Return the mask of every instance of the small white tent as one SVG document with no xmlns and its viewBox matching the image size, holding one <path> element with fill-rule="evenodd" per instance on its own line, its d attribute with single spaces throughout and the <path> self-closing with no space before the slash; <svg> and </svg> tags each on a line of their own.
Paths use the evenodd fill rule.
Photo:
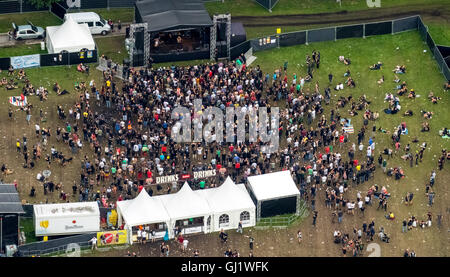
<svg viewBox="0 0 450 277">
<path fill-rule="evenodd" d="M 140 225 L 163 223 L 167 226 L 169 226 L 170 218 L 166 210 L 161 201 L 158 197 L 150 197 L 144 188 L 137 197 L 131 200 L 122 201 L 118 201 L 117 204 L 118 220 L 119 226 L 122 225 L 122 217 L 125 221 L 125 225 L 124 229 L 128 229 L 129 238 L 129 242 L 132 243 L 132 227 Z M 165 228 L 157 231 L 155 235 L 157 237 L 163 237 L 165 233 Z"/>
<path fill-rule="evenodd" d="M 256 208 L 245 187 L 243 184 L 236 185 L 229 176 L 224 182 L 220 187 L 197 191 L 208 202 L 213 214 L 210 231 L 211 232 L 230 229 L 237 229 L 240 220 L 242 222 L 243 227 L 248 227 L 255 226 L 256 221 L 255 214 Z"/>
<path fill-rule="evenodd" d="M 89 50 L 95 50 L 95 43 L 87 24 L 80 24 L 76 23 L 73 19 L 67 19 L 62 25 L 58 26 L 50 26 L 46 27 L 46 43 L 49 54 L 55 53 L 59 53 L 64 50 L 71 52 L 78 52 L 85 48 Z"/>
<path fill-rule="evenodd" d="M 159 196 L 171 219 L 171 228 L 169 228 L 169 235 L 172 239 L 174 236 L 174 230 L 178 222 L 182 229 L 183 234 L 198 233 L 202 232 L 206 233 L 207 231 L 206 226 L 208 217 L 211 216 L 211 210 L 206 200 L 196 191 L 192 190 L 186 181 L 182 188 L 177 193 L 173 194 Z"/>
<path fill-rule="evenodd" d="M 248 181 L 247 186 L 254 203 L 257 205 L 257 218 L 269 217 L 283 214 L 298 213 L 298 209 L 300 201 L 300 193 L 291 175 L 290 171 L 281 171 L 266 174 L 248 177 Z"/>
</svg>

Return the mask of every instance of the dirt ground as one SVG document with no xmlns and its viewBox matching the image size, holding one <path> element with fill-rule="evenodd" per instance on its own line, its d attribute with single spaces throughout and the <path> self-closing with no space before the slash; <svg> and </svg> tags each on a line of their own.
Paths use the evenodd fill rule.
<svg viewBox="0 0 450 277">
<path fill-rule="evenodd" d="M 359 228 L 364 221 L 368 223 L 375 217 L 376 229 L 383 225 L 388 233 L 401 234 L 399 221 L 392 223 L 382 218 L 385 211 L 376 211 L 374 207 L 368 208 L 364 217 L 357 213 L 344 216 L 343 224 L 331 223 L 330 212 L 324 205 L 324 195 L 319 192 L 315 207 L 319 212 L 316 228 L 312 226 L 312 216 L 285 229 L 275 229 L 261 230 L 253 228 L 244 230 L 244 235 L 251 234 L 255 239 L 254 256 L 294 256 L 298 257 L 323 256 L 342 256 L 340 245 L 334 244 L 332 234 L 335 228 L 350 234 L 355 226 Z M 2 88 L 4 96 L 0 110 L 2 117 L 0 121 L 0 160 L 16 171 L 13 175 L 3 176 L 4 182 L 19 181 L 19 194 L 23 199 L 31 203 L 60 202 L 58 191 L 43 197 L 42 186 L 37 186 L 36 174 L 47 168 L 44 161 L 38 162 L 36 168 L 32 170 L 22 168 L 23 156 L 15 151 L 14 141 L 26 134 L 29 139 L 30 149 L 37 140 L 34 134 L 34 123 L 39 116 L 39 108 L 43 108 L 47 115 L 47 121 L 40 127 L 52 127 L 53 133 L 57 126 L 63 126 L 64 122 L 57 119 L 56 105 L 63 105 L 66 110 L 75 103 L 77 96 L 73 94 L 68 97 L 63 97 L 42 103 L 34 97 L 29 98 L 35 107 L 31 126 L 26 126 L 24 112 L 14 112 L 14 119 L 10 122 L 7 117 L 7 96 L 17 95 L 17 91 L 7 92 Z M 233 21 L 242 21 L 247 26 L 295 25 L 325 23 L 351 23 L 362 21 L 387 19 L 395 17 L 419 14 L 425 17 L 448 21 L 450 17 L 449 7 L 445 5 L 436 5 L 432 6 L 404 8 L 400 10 L 390 9 L 389 13 L 382 9 L 334 14 L 278 16 L 272 18 L 264 17 L 233 17 Z M 376 237 L 375 242 L 381 246 L 381 256 L 402 256 L 404 250 L 394 245 L 409 245 L 410 249 L 415 249 L 418 256 L 450 256 L 450 210 L 446 201 L 438 201 L 432 209 L 434 214 L 443 213 L 443 225 L 438 227 L 435 220 L 431 228 L 413 230 L 403 235 L 391 235 L 392 244 L 381 243 Z M 248 238 L 230 229 L 228 245 L 221 245 L 217 233 L 187 236 L 189 243 L 187 252 L 183 253 L 174 241 L 170 242 L 170 256 L 192 256 L 193 249 L 200 249 L 200 256 L 222 256 L 226 248 L 237 249 L 241 256 L 249 256 Z M 74 160 L 68 166 L 52 165 L 52 179 L 55 183 L 62 182 L 63 190 L 70 193 L 73 182 L 79 180 L 80 162 L 84 154 L 93 158 L 93 151 L 85 146 L 82 151 L 73 156 Z M 124 256 L 128 250 L 141 256 L 159 256 L 159 242 L 145 245 L 134 245 L 122 250 L 98 251 L 86 256 Z M 381 174 L 379 168 L 375 179 L 356 188 L 351 188 L 348 194 L 355 195 L 358 190 L 365 192 L 374 182 L 394 186 L 401 185 Z M 426 196 L 416 192 L 415 204 L 420 214 L 416 214 L 421 220 L 428 210 Z M 406 209 L 402 203 L 402 195 L 395 195 L 390 202 L 390 208 L 394 211 Z M 450 175 L 448 162 L 443 171 L 444 177 L 438 177 L 437 186 L 445 186 Z M 66 153 L 70 152 L 68 146 L 57 142 L 52 136 L 49 141 L 47 153 L 52 144 Z M 28 196 L 32 184 L 36 186 L 38 196 L 34 198 Z M 303 232 L 303 241 L 300 245 L 296 239 L 296 234 L 299 229 Z M 447 192 L 444 188 L 440 190 L 443 200 L 448 199 Z M 101 76 L 97 73 L 93 77 L 99 84 Z M 426 156 L 426 162 L 437 163 Z M 76 201 L 75 196 L 69 196 L 70 201 Z M 372 254 L 365 251 L 364 256 Z M 422 173 L 428 176 L 429 172 Z"/>
</svg>

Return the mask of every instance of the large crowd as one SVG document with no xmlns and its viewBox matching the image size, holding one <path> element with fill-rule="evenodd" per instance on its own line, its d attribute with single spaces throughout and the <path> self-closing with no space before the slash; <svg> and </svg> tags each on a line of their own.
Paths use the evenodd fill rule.
<svg viewBox="0 0 450 277">
<path fill-rule="evenodd" d="M 387 213 L 386 218 L 391 219 L 396 217 L 388 208 L 389 193 L 385 186 L 372 185 L 366 193 L 358 192 L 355 198 L 347 193 L 348 189 L 370 181 L 376 170 L 382 169 L 385 174 L 400 179 L 405 176 L 400 166 L 387 167 L 387 161 L 393 155 L 401 152 L 411 160 L 421 161 L 427 147 L 426 143 L 414 154 L 408 145 L 403 151 L 400 147 L 403 124 L 392 132 L 392 148 L 381 149 L 376 161 L 375 134 L 390 132 L 369 123 L 376 121 L 379 114 L 370 110 L 370 101 L 365 95 L 357 99 L 340 96 L 328 115 L 324 113 L 324 105 L 331 105 L 331 92 L 333 75 L 329 73 L 329 82 L 322 89 L 316 81 L 312 92 L 305 84 L 313 81 L 320 65 L 320 53 L 315 51 L 307 58 L 308 72 L 304 77 L 294 74 L 290 83 L 287 76 L 287 66 L 275 70 L 272 75 L 263 73 L 259 66 L 248 68 L 233 62 L 227 63 L 221 62 L 184 67 L 130 69 L 122 85 L 116 83 L 113 69 L 104 70 L 102 83 L 93 82 L 76 84 L 75 89 L 79 94 L 77 102 L 67 109 L 57 105 L 56 110 L 62 127 L 44 128 L 40 126 L 44 114 L 35 125 L 36 137 L 40 138 L 38 143 L 32 146 L 32 157 L 29 153 L 26 136 L 16 142 L 17 151 L 24 155 L 24 167 L 34 167 L 36 162 L 43 158 L 50 169 L 55 162 L 63 166 L 74 161 L 72 157 L 83 148 L 90 148 L 95 154 L 91 156 L 87 155 L 82 158 L 79 179 L 74 181 L 71 193 L 62 191 L 60 184 L 55 184 L 39 172 L 37 177 L 45 194 L 56 189 L 63 201 L 71 201 L 70 196 L 79 201 L 97 200 L 103 207 L 113 207 L 116 200 L 132 199 L 143 189 L 147 189 L 150 195 L 175 192 L 181 183 L 164 186 L 153 184 L 156 176 L 188 173 L 197 170 L 216 169 L 220 174 L 203 182 L 189 180 L 190 185 L 196 189 L 219 186 L 228 174 L 237 182 L 244 182 L 246 177 L 278 170 L 290 170 L 300 190 L 301 196 L 315 210 L 316 200 L 321 193 L 334 223 L 336 216 L 340 224 L 344 215 L 364 214 L 365 209 L 378 200 L 378 208 Z M 248 108 L 267 107 L 269 113 L 272 106 L 281 104 L 279 129 L 280 147 L 276 153 L 261 153 L 262 143 L 239 142 L 235 138 L 233 143 L 202 142 L 176 143 L 172 138 L 172 127 L 179 118 L 171 116 L 173 109 L 178 106 L 188 107 L 194 118 L 194 99 L 201 99 L 203 108 L 217 107 L 223 110 L 231 106 Z M 363 234 L 371 242 L 375 234 L 375 224 L 372 220 L 369 225 L 364 224 L 361 229 L 355 227 L 354 236 L 335 230 L 334 241 L 343 244 L 343 254 L 351 253 L 356 256 L 360 254 Z M 363 116 L 364 124 L 357 132 L 357 142 L 350 145 L 348 128 L 353 116 Z M 47 97 L 48 91 L 42 88 L 35 89 L 27 80 L 23 95 L 39 95 Z M 67 149 L 59 149 L 47 143 L 50 136 L 55 136 L 57 141 L 67 144 Z M 386 100 L 390 102 L 390 111 L 398 108 L 398 96 L 387 95 Z M 444 149 L 438 163 L 441 170 L 449 154 Z M 428 184 L 427 193 L 432 206 L 434 194 L 432 184 Z M 389 237 L 381 226 L 379 236 L 384 242 L 389 242 Z M 356 86 L 347 69 L 347 86 L 351 89 Z M 339 110 L 348 105 L 350 109 L 348 115 Z M 29 105 L 22 108 L 28 115 L 33 107 Z M 30 196 L 37 194 L 34 185 L 30 192 Z M 54 92 L 62 90 L 56 82 Z M 377 70 L 381 63 L 374 65 L 371 69 Z M 397 74 L 404 74 L 403 69 L 396 70 Z M 318 216 L 317 211 L 314 216 L 314 226 Z M 4 164 L 1 171 L 9 170 Z M 348 66 L 351 61 L 342 59 Z M 412 195 L 405 198 L 412 202 Z M 28 125 L 31 119 L 27 116 Z M 211 119 L 205 118 L 204 123 Z"/>
</svg>

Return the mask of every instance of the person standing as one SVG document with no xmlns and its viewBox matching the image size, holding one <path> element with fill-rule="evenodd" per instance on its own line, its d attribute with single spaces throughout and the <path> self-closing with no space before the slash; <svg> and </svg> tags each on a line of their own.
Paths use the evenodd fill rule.
<svg viewBox="0 0 450 277">
<path fill-rule="evenodd" d="M 313 220 L 313 226 L 316 226 L 317 217 L 318 215 L 318 211 L 314 211 Z"/>
<path fill-rule="evenodd" d="M 97 249 L 97 238 L 95 236 L 89 241 L 91 244 L 91 250 Z"/>
<path fill-rule="evenodd" d="M 428 199 L 429 201 L 428 205 L 431 206 L 433 205 L 434 199 L 435 194 L 431 188 L 430 191 L 428 194 Z"/>
<path fill-rule="evenodd" d="M 237 230 L 235 231 L 242 234 L 243 232 L 242 221 L 239 221 Z"/>
<path fill-rule="evenodd" d="M 343 218 L 343 213 L 342 209 L 339 209 L 338 214 L 338 223 L 341 223 Z"/>
<path fill-rule="evenodd" d="M 301 243 L 302 241 L 302 232 L 299 230 L 297 234 L 298 243 Z"/>
<path fill-rule="evenodd" d="M 405 218 L 402 223 L 402 233 L 406 233 L 407 231 L 407 221 Z"/>
</svg>

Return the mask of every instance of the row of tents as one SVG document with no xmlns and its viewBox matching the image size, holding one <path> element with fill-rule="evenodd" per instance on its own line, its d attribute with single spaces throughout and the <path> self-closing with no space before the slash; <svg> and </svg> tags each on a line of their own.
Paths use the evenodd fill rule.
<svg viewBox="0 0 450 277">
<path fill-rule="evenodd" d="M 137 229 L 148 224 L 154 232 L 155 239 L 164 237 L 175 238 L 175 232 L 179 231 L 184 234 L 217 232 L 221 230 L 236 229 L 241 221 L 243 228 L 255 226 L 258 218 L 298 212 L 298 208 L 300 193 L 291 176 L 289 170 L 249 177 L 247 184 L 235 184 L 229 176 L 222 185 L 218 187 L 193 191 L 186 182 L 177 193 L 150 197 L 144 188 L 137 197 L 131 200 L 117 202 L 118 224 L 128 231 L 130 244 L 137 239 L 136 235 Z"/>
</svg>

